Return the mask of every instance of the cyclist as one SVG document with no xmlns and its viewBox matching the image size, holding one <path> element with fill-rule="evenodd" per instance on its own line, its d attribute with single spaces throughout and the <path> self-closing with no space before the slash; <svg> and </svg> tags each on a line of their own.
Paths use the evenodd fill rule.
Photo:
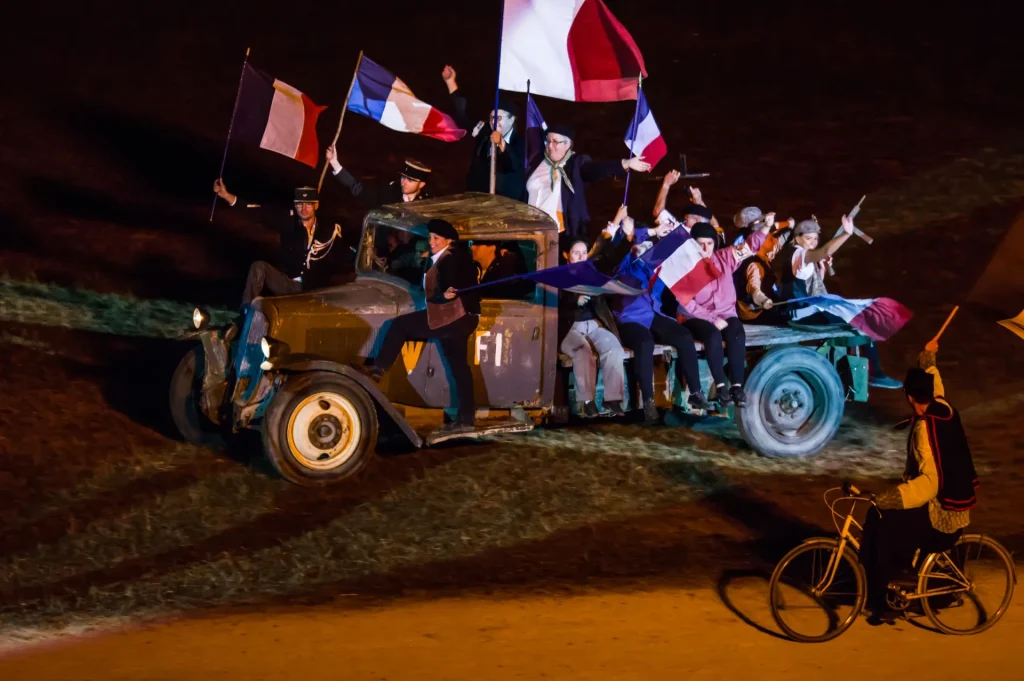
<svg viewBox="0 0 1024 681">
<path fill-rule="evenodd" d="M 916 547 L 931 553 L 951 548 L 961 530 L 969 524 L 969 509 L 975 505 L 978 482 L 966 436 L 957 411 L 945 399 L 942 381 L 936 363 L 937 341 L 930 341 L 919 357 L 919 367 L 909 369 L 904 384 L 904 390 L 913 414 L 909 421 L 908 455 L 902 483 L 877 496 L 876 505 L 882 511 L 869 510 L 864 529 L 861 556 L 868 577 L 867 609 L 873 613 L 868 623 L 875 624 L 890 619 L 885 598 L 889 583 L 909 567 Z"/>
</svg>

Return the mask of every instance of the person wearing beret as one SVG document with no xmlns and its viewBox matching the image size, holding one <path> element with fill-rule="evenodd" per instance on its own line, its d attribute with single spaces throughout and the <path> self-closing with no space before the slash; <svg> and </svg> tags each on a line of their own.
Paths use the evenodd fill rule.
<svg viewBox="0 0 1024 681">
<path fill-rule="evenodd" d="M 726 242 L 725 233 L 710 209 L 705 204 L 700 190 L 696 187 L 689 187 L 689 195 L 684 198 L 688 201 L 680 213 L 687 230 L 691 229 L 694 223 L 699 221 L 708 222 L 713 226 L 719 235 L 720 239 L 719 247 L 724 246 Z M 674 170 L 666 174 L 655 203 L 653 213 L 656 218 L 660 218 L 666 208 L 670 188 L 677 183 L 681 176 L 680 171 Z"/>
<path fill-rule="evenodd" d="M 348 188 L 352 195 L 368 209 L 376 208 L 385 205 L 429 198 L 424 189 L 431 176 L 431 169 L 420 162 L 412 159 L 407 159 L 398 179 L 389 183 L 365 183 L 358 180 L 339 163 L 335 146 L 331 145 L 326 152 L 326 160 L 332 169 L 332 173 L 339 183 Z"/>
<path fill-rule="evenodd" d="M 927 552 L 945 550 L 952 547 L 960 532 L 970 524 L 970 509 L 975 506 L 978 479 L 968 441 L 958 411 L 946 400 L 944 388 L 936 363 L 939 342 L 931 340 L 919 356 L 917 366 L 908 370 L 903 385 L 911 417 L 898 426 L 909 425 L 906 462 L 902 483 L 879 494 L 865 520 L 860 556 L 867 573 L 867 599 L 865 607 L 872 613 L 868 623 L 875 624 L 887 620 L 889 615 L 886 600 L 887 585 L 904 570 L 909 571 L 915 550 L 920 548 Z"/>
<path fill-rule="evenodd" d="M 458 88 L 455 69 L 447 65 L 441 73 L 450 94 L 453 118 L 459 126 L 468 130 L 472 127 L 471 136 L 474 141 L 474 150 L 467 175 L 466 190 L 474 192 L 490 192 L 490 164 L 491 142 L 495 144 L 496 153 L 495 170 L 495 193 L 516 200 L 523 200 L 525 189 L 525 138 L 514 129 L 519 114 L 517 107 L 503 95 L 498 101 L 497 130 L 494 129 L 494 110 L 489 113 L 486 123 L 480 120 L 474 127 L 470 117 L 468 100 Z"/>
<path fill-rule="evenodd" d="M 311 287 L 314 268 L 317 275 L 324 274 L 319 271 L 327 268 L 325 259 L 333 250 L 341 257 L 347 257 L 348 248 L 343 248 L 340 225 L 319 221 L 316 214 L 319 204 L 318 191 L 312 187 L 295 188 L 293 206 L 289 219 L 283 220 L 258 204 L 242 202 L 242 206 L 255 213 L 261 222 L 277 222 L 280 241 L 280 248 L 277 267 L 263 261 L 254 262 L 250 267 L 244 288 L 241 305 L 248 305 L 253 299 L 266 293 L 273 296 L 294 294 Z M 239 197 L 229 192 L 221 178 L 214 181 L 214 192 L 231 206 L 239 204 Z"/>
<path fill-rule="evenodd" d="M 401 315 L 393 320 L 377 355 L 357 368 L 375 381 L 380 381 L 399 356 L 403 345 L 408 341 L 438 340 L 458 402 L 458 412 L 455 421 L 444 428 L 453 432 L 472 432 L 475 422 L 475 407 L 472 376 L 467 357 L 468 340 L 478 325 L 480 312 L 480 298 L 475 291 L 459 293 L 460 289 L 471 287 L 478 283 L 476 266 L 468 251 L 460 241 L 455 227 L 445 220 L 433 219 L 428 224 L 431 265 L 422 279 L 427 309 Z"/>
<path fill-rule="evenodd" d="M 625 176 L 628 171 L 648 172 L 652 167 L 639 156 L 628 159 L 608 161 L 594 161 L 589 156 L 576 153 L 574 147 L 575 131 L 569 125 L 554 124 L 547 128 L 544 154 L 533 162 L 526 175 L 527 200 L 530 205 L 540 208 L 555 220 L 559 228 L 560 238 L 564 247 L 560 251 L 568 251 L 569 242 L 579 238 L 590 240 L 588 231 L 590 220 L 585 191 L 589 183 L 612 177 Z"/>
</svg>

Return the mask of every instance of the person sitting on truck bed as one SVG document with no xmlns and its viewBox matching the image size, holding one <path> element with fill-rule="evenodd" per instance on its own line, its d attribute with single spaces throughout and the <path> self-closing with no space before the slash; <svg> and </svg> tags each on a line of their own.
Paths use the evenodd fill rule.
<svg viewBox="0 0 1024 681">
<path fill-rule="evenodd" d="M 843 214 L 842 221 L 842 233 L 819 247 L 820 225 L 813 219 L 800 221 L 793 230 L 794 247 L 790 265 L 784 268 L 782 279 L 783 298 L 787 300 L 826 294 L 825 277 L 833 256 L 853 233 L 855 223 Z M 873 341 L 863 346 L 869 362 L 869 386 L 887 389 L 899 389 L 903 384 L 884 373 L 877 348 Z M 811 313 L 807 310 L 796 307 L 791 312 L 792 319 L 806 325 L 845 324 L 845 320 L 835 315 L 820 311 Z"/>
<path fill-rule="evenodd" d="M 719 236 L 710 223 L 696 223 L 690 232 L 700 248 L 701 257 L 712 261 L 721 274 L 699 290 L 694 297 L 682 306 L 683 324 L 703 346 L 710 371 L 715 382 L 716 399 L 724 406 L 731 402 L 740 407 L 745 406 L 746 398 L 743 388 L 745 361 L 745 330 L 736 313 L 736 292 L 733 280 L 734 274 L 749 253 L 761 247 L 773 222 L 768 219 L 761 228 L 751 233 L 744 243 L 716 250 Z M 726 392 L 726 375 L 724 367 L 723 340 L 728 358 L 730 387 Z"/>
<path fill-rule="evenodd" d="M 428 224 L 432 265 L 423 277 L 427 309 L 404 314 L 393 320 L 376 357 L 354 367 L 376 381 L 380 381 L 399 356 L 404 343 L 411 340 L 438 340 L 458 401 L 458 413 L 454 422 L 443 427 L 450 433 L 472 432 L 475 424 L 475 406 L 472 375 L 467 358 L 467 342 L 479 323 L 480 301 L 477 291 L 458 292 L 476 284 L 475 265 L 468 251 L 459 240 L 459 234 L 452 224 L 442 219 L 432 219 Z"/>
<path fill-rule="evenodd" d="M 600 366 L 604 390 L 604 405 L 612 416 L 624 415 L 622 404 L 624 393 L 624 368 L 625 352 L 620 341 L 616 324 L 605 297 L 578 294 L 563 290 L 559 292 L 559 333 L 561 351 L 572 358 L 572 367 L 576 385 L 576 399 L 583 404 L 582 414 L 586 419 L 600 415 L 595 400 L 598 361 Z M 579 239 L 572 243 L 568 256 L 568 263 L 585 262 L 588 258 L 588 246 L 585 240 Z"/>
<path fill-rule="evenodd" d="M 624 228 L 623 238 L 633 239 L 636 244 L 620 263 L 615 273 L 616 277 L 628 286 L 646 291 L 638 296 L 616 296 L 611 304 L 623 345 L 634 353 L 633 364 L 643 399 L 645 423 L 654 424 L 659 420 L 659 414 L 654 401 L 653 356 L 655 341 L 675 348 L 677 355 L 675 366 L 677 380 L 685 383 L 689 392 L 688 405 L 696 409 L 711 409 L 713 405 L 709 402 L 701 389 L 697 354 L 692 333 L 663 311 L 663 303 L 674 301 L 661 279 L 655 276 L 649 265 L 640 256 L 652 245 L 650 229 L 637 230 L 627 237 Z M 633 221 L 627 217 L 631 229 Z"/>
<path fill-rule="evenodd" d="M 470 249 L 477 268 L 478 284 L 488 284 L 527 273 L 528 269 L 524 259 L 515 244 L 502 244 L 496 241 L 477 240 L 470 241 Z M 530 297 L 536 287 L 532 281 L 520 279 L 513 279 L 499 284 L 494 284 L 482 290 L 482 295 L 489 298 L 508 299 L 524 299 Z"/>
<path fill-rule="evenodd" d="M 771 325 L 785 325 L 789 319 L 787 307 L 774 307 L 776 302 L 781 302 L 778 284 L 772 265 L 775 258 L 789 241 L 792 234 L 792 226 L 772 231 L 754 255 L 745 260 L 734 276 L 734 284 L 737 295 L 737 312 L 741 321 L 748 324 Z M 759 221 L 765 222 L 769 219 L 756 207 L 747 207 L 734 216 L 734 224 L 741 232 L 733 244 L 738 244 L 745 240 L 749 233 L 751 224 L 757 225 Z M 774 222 L 774 212 L 771 218 Z"/>
</svg>

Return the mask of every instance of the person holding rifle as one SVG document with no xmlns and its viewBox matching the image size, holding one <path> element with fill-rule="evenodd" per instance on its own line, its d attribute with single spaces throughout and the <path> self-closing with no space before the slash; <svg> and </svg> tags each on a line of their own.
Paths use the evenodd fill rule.
<svg viewBox="0 0 1024 681">
<path fill-rule="evenodd" d="M 856 230 L 854 223 L 847 215 L 843 215 L 841 233 L 819 247 L 820 226 L 816 219 L 801 220 L 793 230 L 794 250 L 789 266 L 783 270 L 782 283 L 783 299 L 792 299 L 823 295 L 828 293 L 825 284 L 825 278 L 834 255 Z M 902 387 L 902 383 L 886 375 L 882 367 L 876 344 L 872 341 L 864 346 L 865 354 L 869 361 L 869 386 L 886 389 L 898 389 Z M 801 308 L 793 308 L 792 318 L 802 324 L 815 325 L 846 324 L 845 320 L 827 312 L 820 311 L 807 315 L 801 315 Z"/>
</svg>

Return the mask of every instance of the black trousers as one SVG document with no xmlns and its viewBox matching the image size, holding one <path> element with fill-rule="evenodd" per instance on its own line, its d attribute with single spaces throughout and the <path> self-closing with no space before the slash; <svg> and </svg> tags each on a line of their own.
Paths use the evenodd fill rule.
<svg viewBox="0 0 1024 681">
<path fill-rule="evenodd" d="M 868 584 L 868 590 L 866 606 L 870 611 L 885 608 L 885 596 L 888 584 L 899 577 L 902 572 L 910 568 L 914 553 L 918 548 L 922 548 L 922 553 L 945 550 L 952 547 L 958 535 L 942 533 L 931 526 L 927 505 L 912 509 L 895 509 L 878 511 L 874 508 L 869 509 L 865 522 L 860 552 L 860 559 L 865 568 Z"/>
<path fill-rule="evenodd" d="M 300 282 L 294 280 L 278 269 L 263 261 L 258 261 L 251 264 L 246 280 L 242 300 L 242 305 L 248 305 L 255 298 L 262 295 L 266 290 L 272 296 L 287 295 L 301 292 L 302 286 Z"/>
<path fill-rule="evenodd" d="M 436 329 L 429 328 L 426 310 L 401 315 L 394 319 L 372 365 L 387 371 L 397 359 L 405 342 L 414 341 L 438 340 L 458 402 L 457 424 L 473 425 L 475 421 L 475 406 L 472 374 L 468 363 L 467 352 L 468 339 L 478 325 L 479 319 L 477 315 L 468 314 L 449 324 Z"/>
<path fill-rule="evenodd" d="M 694 338 L 703 344 L 709 368 L 716 385 L 720 385 L 726 383 L 726 375 L 724 369 L 724 357 L 728 357 L 729 372 L 728 381 L 733 384 L 742 384 L 744 379 L 745 359 L 745 331 L 742 323 L 737 316 L 728 319 L 728 325 L 725 330 L 720 330 L 713 324 L 705 320 L 693 318 L 686 321 L 684 325 L 692 334 Z M 725 348 L 723 353 L 723 338 L 725 343 Z"/>
<path fill-rule="evenodd" d="M 618 329 L 622 345 L 633 352 L 633 368 L 640 385 L 643 400 L 654 399 L 653 379 L 653 353 L 655 342 L 673 347 L 677 353 L 675 368 L 677 380 L 685 384 L 692 393 L 701 389 L 697 357 L 693 336 L 685 327 L 666 317 L 656 314 L 649 328 L 641 324 L 634 322 L 619 324 Z"/>
</svg>

